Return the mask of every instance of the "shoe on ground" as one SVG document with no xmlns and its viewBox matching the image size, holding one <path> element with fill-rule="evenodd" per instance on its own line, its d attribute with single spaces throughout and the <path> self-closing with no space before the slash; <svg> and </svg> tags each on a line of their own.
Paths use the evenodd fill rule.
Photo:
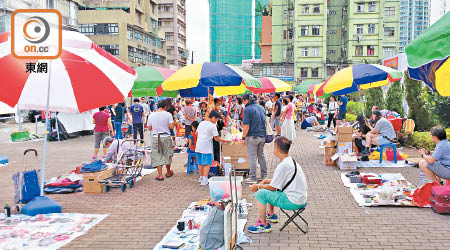
<svg viewBox="0 0 450 250">
<path fill-rule="evenodd" d="M 202 179 L 202 181 L 200 183 L 201 186 L 207 186 L 209 184 L 208 179 L 204 178 L 206 179 Z"/>
<path fill-rule="evenodd" d="M 203 179 L 201 175 L 198 180 L 199 183 L 201 183 Z"/>
<path fill-rule="evenodd" d="M 263 176 L 257 179 L 258 181 L 259 182 L 263 180 L 267 179 L 267 176 Z"/>
<path fill-rule="evenodd" d="M 251 233 L 255 234 L 264 233 L 268 233 L 272 231 L 270 223 L 267 223 L 267 226 L 260 222 L 262 221 L 257 220 L 257 223 L 255 225 L 251 226 L 248 227 L 248 231 Z"/>
<path fill-rule="evenodd" d="M 96 160 L 97 158 L 98 157 L 94 155 L 92 158 L 92 160 Z"/>
<path fill-rule="evenodd" d="M 257 182 L 257 180 L 250 178 L 248 178 L 244 180 L 243 183 L 246 184 L 256 184 Z"/>
<path fill-rule="evenodd" d="M 273 223 L 278 223 L 278 217 L 275 213 L 271 215 L 270 216 L 268 212 L 266 215 L 266 220 L 267 220 Z"/>
</svg>

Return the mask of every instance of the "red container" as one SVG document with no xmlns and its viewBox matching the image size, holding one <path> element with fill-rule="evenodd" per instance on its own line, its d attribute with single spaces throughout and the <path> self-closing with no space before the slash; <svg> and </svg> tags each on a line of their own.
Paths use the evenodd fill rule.
<svg viewBox="0 0 450 250">
<path fill-rule="evenodd" d="M 371 175 L 364 175 L 362 178 L 362 183 L 369 184 L 374 184 L 381 185 L 382 183 L 382 179 L 378 177 Z"/>
<path fill-rule="evenodd" d="M 433 186 L 432 189 L 432 194 L 430 199 L 431 203 L 431 207 L 434 212 L 441 214 L 449 214 L 450 212 L 450 186 L 443 186 L 437 185 L 439 186 Z"/>
<path fill-rule="evenodd" d="M 403 119 L 402 118 L 392 117 L 393 116 L 387 118 L 387 120 L 389 120 L 393 126 L 394 130 L 394 131 L 399 132 L 400 132 L 402 127 L 402 123 Z"/>
</svg>

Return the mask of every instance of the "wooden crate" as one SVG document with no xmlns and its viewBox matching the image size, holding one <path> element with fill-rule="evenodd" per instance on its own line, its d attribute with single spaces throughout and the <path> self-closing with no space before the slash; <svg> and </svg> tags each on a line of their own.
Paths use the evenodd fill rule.
<svg viewBox="0 0 450 250">
<path fill-rule="evenodd" d="M 105 188 L 105 184 L 98 183 L 100 182 L 98 181 L 103 180 L 112 176 L 114 169 L 115 168 L 111 167 L 103 171 L 94 173 L 83 173 L 83 192 L 87 194 L 98 194 L 104 192 Z"/>
</svg>

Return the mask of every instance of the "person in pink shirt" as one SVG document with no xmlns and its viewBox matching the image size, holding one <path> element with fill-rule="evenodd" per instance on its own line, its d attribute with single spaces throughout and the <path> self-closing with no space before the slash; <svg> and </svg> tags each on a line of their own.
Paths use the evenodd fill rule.
<svg viewBox="0 0 450 250">
<path fill-rule="evenodd" d="M 93 123 L 95 124 L 94 131 L 95 141 L 94 154 L 92 158 L 93 160 L 97 159 L 98 154 L 100 147 L 101 142 L 102 144 L 103 139 L 110 135 L 114 136 L 114 131 L 112 126 L 110 114 L 105 110 L 105 107 L 100 107 L 98 112 L 96 112 L 93 116 Z M 103 148 L 103 157 L 105 157 L 107 152 L 107 148 Z"/>
<path fill-rule="evenodd" d="M 280 116 L 281 121 L 282 119 L 281 135 L 292 141 L 296 138 L 296 134 L 295 125 L 294 121 L 293 116 L 295 109 L 293 102 L 292 104 L 293 96 L 289 94 L 289 97 L 283 99 L 283 103 L 285 107 L 285 108 L 281 115 Z"/>
</svg>

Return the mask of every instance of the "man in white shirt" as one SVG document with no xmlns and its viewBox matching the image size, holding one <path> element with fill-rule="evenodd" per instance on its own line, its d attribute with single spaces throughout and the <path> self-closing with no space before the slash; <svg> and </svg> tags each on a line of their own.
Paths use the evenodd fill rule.
<svg viewBox="0 0 450 250">
<path fill-rule="evenodd" d="M 167 102 L 161 99 L 158 103 L 158 109 L 155 113 L 153 111 L 149 117 L 147 126 L 152 133 L 152 143 L 151 160 L 152 166 L 157 167 L 158 175 L 155 179 L 159 181 L 163 181 L 164 179 L 162 172 L 162 166 L 165 165 L 166 167 L 166 177 L 169 178 L 174 174 L 171 168 L 172 159 L 173 155 L 173 143 L 172 139 L 170 135 L 170 130 L 174 128 L 174 123 L 173 116 L 167 111 Z"/>
<path fill-rule="evenodd" d="M 292 142 L 285 137 L 281 136 L 275 140 L 274 149 L 274 154 L 280 161 L 275 170 L 273 179 L 267 179 L 262 181 L 258 184 L 254 184 L 250 186 L 250 191 L 255 192 L 254 196 L 257 201 L 258 209 L 258 218 L 256 224 L 248 228 L 249 233 L 262 233 L 271 231 L 271 226 L 269 222 L 278 223 L 278 216 L 274 212 L 274 207 L 279 207 L 288 210 L 294 210 L 302 208 L 306 206 L 307 198 L 307 182 L 301 166 L 297 163 L 288 154 Z"/>
<path fill-rule="evenodd" d="M 266 103 L 265 106 L 266 112 L 269 117 L 270 117 L 272 113 L 273 103 L 272 103 L 270 95 L 266 95 L 265 98 Z"/>
</svg>

